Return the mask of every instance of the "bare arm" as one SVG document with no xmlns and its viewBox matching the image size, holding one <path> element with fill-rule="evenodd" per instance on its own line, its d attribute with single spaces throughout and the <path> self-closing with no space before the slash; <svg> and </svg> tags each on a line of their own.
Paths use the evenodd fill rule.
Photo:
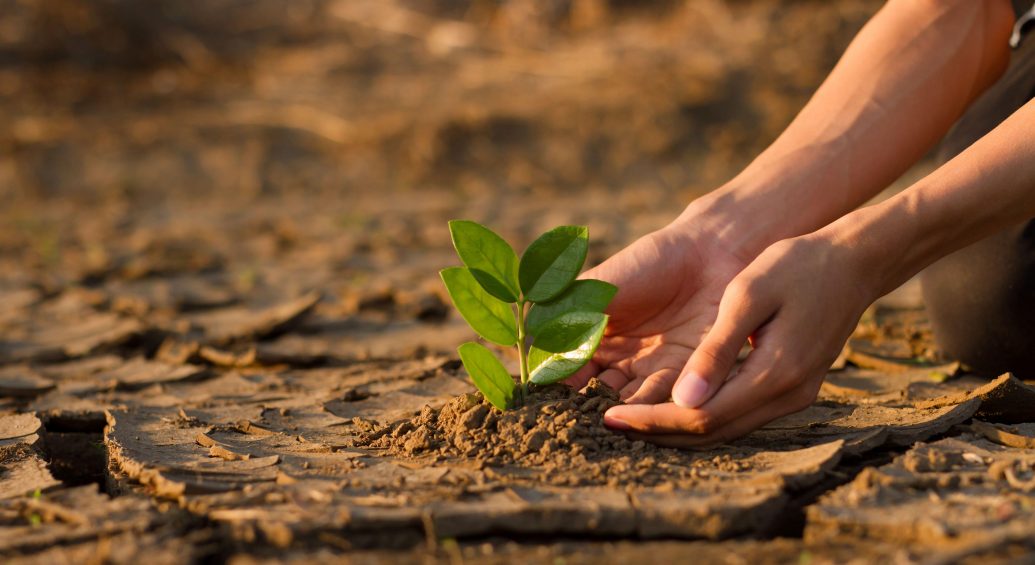
<svg viewBox="0 0 1035 565">
<path fill-rule="evenodd" d="M 725 248 L 749 259 L 775 241 L 814 231 L 865 202 L 903 173 L 943 135 L 966 107 L 1001 75 L 1009 59 L 1008 39 L 1013 21 L 1012 7 L 1007 0 L 891 0 L 859 33 L 833 71 L 785 132 L 742 173 L 718 190 L 694 202 L 683 216 L 683 220 L 710 223 Z"/>
<path fill-rule="evenodd" d="M 619 390 L 628 404 L 610 409 L 605 420 L 610 426 L 655 434 L 651 440 L 681 445 L 719 440 L 741 434 L 811 402 L 827 368 L 874 294 L 968 237 L 977 237 L 982 227 L 957 225 L 952 214 L 972 203 L 960 195 L 941 200 L 934 194 L 952 190 L 933 176 L 927 188 L 857 213 L 849 213 L 888 185 L 930 148 L 972 101 L 1001 75 L 1008 61 L 1013 12 L 1008 0 L 890 0 L 859 34 L 817 93 L 783 134 L 743 172 L 721 188 L 697 200 L 670 226 L 646 236 L 593 270 L 592 276 L 616 283 L 620 290 L 609 310 L 613 321 L 594 362 L 572 382 L 578 386 L 593 375 Z M 915 241 L 916 248 L 886 262 L 880 279 L 859 279 L 847 264 L 863 264 L 867 251 L 880 260 L 882 240 L 865 246 L 881 230 L 892 230 L 901 241 Z M 757 347 L 736 376 L 726 381 L 739 349 L 750 334 Z M 953 239 L 951 229 L 971 230 Z M 926 227 L 909 226 L 922 218 Z M 855 245 L 860 252 L 844 253 Z"/>
<path fill-rule="evenodd" d="M 866 268 L 871 269 L 871 292 L 877 296 L 888 292 L 939 258 L 988 236 L 998 230 L 1035 217 L 1035 100 L 1025 105 L 999 126 L 954 159 L 906 190 L 883 203 L 856 211 L 831 225 L 823 232 L 836 244 L 856 249 L 852 252 Z"/>
<path fill-rule="evenodd" d="M 673 446 L 690 446 L 724 441 L 745 434 L 776 418 L 807 407 L 814 400 L 825 373 L 868 304 L 939 258 L 1004 228 L 1035 218 L 1035 101 L 1030 102 L 963 153 L 905 191 L 881 203 L 851 213 L 814 233 L 778 242 L 768 248 L 728 285 L 715 325 L 688 363 L 689 370 L 676 385 L 675 397 L 689 373 L 709 384 L 707 400 L 695 408 L 666 404 L 615 407 L 605 416 L 626 429 L 650 434 L 649 440 Z M 727 381 L 739 350 L 749 336 L 755 336 L 755 348 L 738 372 Z"/>
</svg>

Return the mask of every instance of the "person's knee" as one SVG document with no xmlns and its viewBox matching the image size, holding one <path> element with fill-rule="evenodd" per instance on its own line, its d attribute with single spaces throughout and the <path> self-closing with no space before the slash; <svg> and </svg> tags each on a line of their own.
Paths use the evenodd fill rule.
<svg viewBox="0 0 1035 565">
<path fill-rule="evenodd" d="M 1035 264 L 1025 250 L 1026 226 L 1016 226 L 953 254 L 930 266 L 921 276 L 924 298 L 937 345 L 948 356 L 959 360 L 979 374 L 994 376 L 1009 371 L 1035 376 L 1035 285 Z"/>
</svg>

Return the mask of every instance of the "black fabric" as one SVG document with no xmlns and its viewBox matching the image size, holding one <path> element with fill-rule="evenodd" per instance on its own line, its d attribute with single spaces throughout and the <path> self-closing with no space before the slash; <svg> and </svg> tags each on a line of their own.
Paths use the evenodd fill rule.
<svg viewBox="0 0 1035 565">
<path fill-rule="evenodd" d="M 992 376 L 1008 371 L 1035 379 L 1035 220 L 1005 228 L 999 233 L 944 258 L 924 271 L 921 276 L 924 298 L 939 347 L 979 372 Z M 1035 33 L 1029 32 L 1019 48 L 1013 52 L 1009 68 L 1001 79 L 975 102 L 944 139 L 938 155 L 941 162 L 950 160 L 986 134 L 1035 96 Z M 1022 11 L 1027 11 L 1032 5 L 1025 0 Z"/>
<path fill-rule="evenodd" d="M 1033 3 L 1028 0 L 1012 0 L 1012 4 L 1015 12 L 1015 15 L 1019 17 L 1022 14 L 1030 10 L 1031 10 Z"/>
</svg>

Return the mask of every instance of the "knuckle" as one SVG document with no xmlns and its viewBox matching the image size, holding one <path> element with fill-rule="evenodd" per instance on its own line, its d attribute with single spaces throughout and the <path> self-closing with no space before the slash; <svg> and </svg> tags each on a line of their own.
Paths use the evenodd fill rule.
<svg viewBox="0 0 1035 565">
<path fill-rule="evenodd" d="M 669 369 L 671 370 L 665 370 L 654 373 L 647 377 L 644 384 L 652 386 L 658 386 L 671 388 L 675 381 L 678 377 L 679 373 L 675 370 Z"/>
<path fill-rule="evenodd" d="M 750 299 L 760 294 L 765 287 L 764 279 L 760 276 L 747 276 L 749 277 L 744 277 L 742 291 L 745 296 Z"/>
<path fill-rule="evenodd" d="M 747 277 L 743 276 L 735 276 L 727 285 L 725 294 L 733 296 L 738 296 L 746 293 L 748 282 Z"/>
<path fill-rule="evenodd" d="M 729 301 L 730 306 L 742 306 L 750 304 L 758 287 L 757 279 L 753 277 L 742 276 L 738 276 L 728 284 L 724 298 Z"/>
<path fill-rule="evenodd" d="M 764 387 L 776 395 L 781 395 L 787 392 L 793 386 L 792 373 L 786 369 L 788 365 L 777 356 L 778 354 L 774 352 L 771 357 L 767 358 L 768 365 L 757 369 L 751 377 L 752 384 L 757 387 Z"/>
<path fill-rule="evenodd" d="M 706 343 L 699 347 L 697 351 L 708 363 L 714 366 L 722 366 L 728 363 L 730 355 L 722 346 L 716 344 Z"/>
<path fill-rule="evenodd" d="M 719 422 L 711 413 L 702 411 L 697 417 L 695 425 L 696 432 L 703 435 L 709 435 L 715 433 L 719 430 Z"/>
<path fill-rule="evenodd" d="M 782 252 L 789 255 L 793 256 L 810 254 L 812 247 L 811 242 L 806 238 L 798 237 L 781 241 L 780 243 Z"/>
<path fill-rule="evenodd" d="M 783 375 L 789 373 L 794 366 L 795 360 L 794 355 L 785 348 L 781 347 L 771 349 L 769 358 L 772 373 L 778 375 Z"/>
<path fill-rule="evenodd" d="M 781 349 L 774 351 L 771 364 L 772 368 L 768 376 L 769 380 L 779 394 L 783 394 L 797 388 L 801 387 L 804 380 L 802 374 L 803 359 L 801 355 L 797 353 Z"/>
</svg>

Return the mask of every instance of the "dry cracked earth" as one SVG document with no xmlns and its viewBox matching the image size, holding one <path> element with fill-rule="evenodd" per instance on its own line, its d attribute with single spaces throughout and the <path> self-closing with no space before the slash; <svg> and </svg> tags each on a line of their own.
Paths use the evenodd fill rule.
<svg viewBox="0 0 1035 565">
<path fill-rule="evenodd" d="M 367 561 L 586 562 L 607 558 L 703 558 L 714 560 L 959 562 L 1032 558 L 1035 500 L 1035 386 L 1012 375 L 983 380 L 936 356 L 922 309 L 908 287 L 869 310 L 812 407 L 727 445 L 704 451 L 678 451 L 630 440 L 603 428 L 600 413 L 617 401 L 613 392 L 600 385 L 578 394 L 558 386 L 539 391 L 529 406 L 503 415 L 489 409 L 472 390 L 452 350 L 469 332 L 445 301 L 434 268 L 454 262 L 444 223 L 449 216 L 486 217 L 492 210 L 509 209 L 502 231 L 520 242 L 530 241 L 550 214 L 527 201 L 468 203 L 424 193 L 420 204 L 356 199 L 354 211 L 374 222 L 398 221 L 372 230 L 321 224 L 319 212 L 285 200 L 238 223 L 206 224 L 208 213 L 177 215 L 164 230 L 147 221 L 98 259 L 72 253 L 45 277 L 24 269 L 0 288 L 0 554 L 9 563 L 81 561 L 178 563 L 328 560 Z M 591 228 L 608 226 L 608 201 L 583 207 Z M 621 239 L 600 228 L 594 254 L 612 252 Z M 642 211 L 638 221 L 658 221 L 660 212 Z"/>
<path fill-rule="evenodd" d="M 666 222 L 691 198 L 726 178 L 782 129 L 879 2 L 875 0 L 614 1 L 530 2 L 346 1 L 322 0 L 190 3 L 155 0 L 161 11 L 123 0 L 0 0 L 0 351 L 0 560 L 6 563 L 168 563 L 367 562 L 578 563 L 633 560 L 780 563 L 870 562 L 941 563 L 1029 562 L 1035 550 L 1035 383 L 1013 374 L 985 380 L 937 354 L 915 288 L 906 287 L 868 310 L 813 406 L 730 444 L 705 451 L 677 451 L 628 440 L 601 427 L 601 412 L 617 401 L 607 388 L 540 390 L 528 406 L 503 416 L 480 402 L 458 363 L 454 347 L 473 336 L 447 302 L 436 271 L 455 262 L 445 224 L 452 217 L 483 221 L 520 247 L 562 222 L 589 225 L 591 265 Z"/>
</svg>

